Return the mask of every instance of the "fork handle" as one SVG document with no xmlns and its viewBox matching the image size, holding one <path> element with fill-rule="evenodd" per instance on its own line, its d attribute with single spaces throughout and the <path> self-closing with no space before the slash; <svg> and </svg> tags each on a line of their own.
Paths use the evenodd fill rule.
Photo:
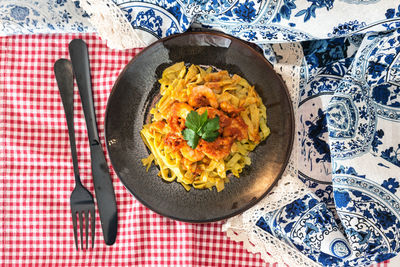
<svg viewBox="0 0 400 267">
<path fill-rule="evenodd" d="M 66 59 L 60 59 L 55 62 L 54 67 L 54 71 L 56 79 L 64 109 L 67 122 L 71 151 L 73 163 L 75 178 L 76 183 L 81 183 L 79 176 L 79 171 L 76 146 L 74 126 L 74 109 L 73 96 L 74 92 L 73 75 L 72 65 L 70 61 Z"/>
</svg>

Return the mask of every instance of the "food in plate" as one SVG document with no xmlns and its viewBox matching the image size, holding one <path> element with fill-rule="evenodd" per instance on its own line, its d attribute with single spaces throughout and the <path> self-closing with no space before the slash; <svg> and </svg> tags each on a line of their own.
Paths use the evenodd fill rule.
<svg viewBox="0 0 400 267">
<path fill-rule="evenodd" d="M 150 123 L 144 125 L 141 131 L 142 139 L 151 152 L 149 156 L 141 161 L 149 169 L 153 161 L 160 169 L 159 176 L 166 181 L 171 182 L 176 180 L 188 191 L 193 187 L 197 189 L 211 189 L 215 186 L 218 192 L 224 189 L 224 184 L 230 181 L 227 174 L 231 173 L 238 178 L 244 167 L 251 164 L 249 153 L 262 141 L 268 137 L 270 130 L 267 125 L 266 108 L 256 90 L 245 79 L 235 74 L 231 75 L 225 70 L 216 70 L 211 67 L 204 67 L 197 65 L 186 66 L 184 62 L 179 62 L 165 69 L 159 82 L 161 98 L 150 112 L 152 116 Z"/>
</svg>

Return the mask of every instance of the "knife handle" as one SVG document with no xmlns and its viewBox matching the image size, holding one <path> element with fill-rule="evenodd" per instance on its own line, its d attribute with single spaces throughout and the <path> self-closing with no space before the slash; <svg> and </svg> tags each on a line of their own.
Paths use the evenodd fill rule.
<svg viewBox="0 0 400 267">
<path fill-rule="evenodd" d="M 95 113 L 92 91 L 88 49 L 86 44 L 83 40 L 79 39 L 75 39 L 70 42 L 69 47 L 69 51 L 74 73 L 78 86 L 84 114 L 86 121 L 89 140 L 90 145 L 96 145 L 100 144 Z"/>
</svg>

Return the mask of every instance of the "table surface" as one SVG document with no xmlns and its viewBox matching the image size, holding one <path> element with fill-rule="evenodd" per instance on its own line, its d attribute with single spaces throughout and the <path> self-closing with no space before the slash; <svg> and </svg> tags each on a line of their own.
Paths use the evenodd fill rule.
<svg viewBox="0 0 400 267">
<path fill-rule="evenodd" d="M 222 222 L 203 224 L 190 224 L 174 221 L 158 215 L 143 206 L 130 195 L 120 182 L 110 166 L 118 205 L 118 216 L 119 224 L 117 240 L 113 246 L 107 247 L 103 241 L 98 212 L 96 216 L 96 233 L 94 250 L 76 251 L 73 237 L 69 198 L 74 185 L 72 161 L 70 152 L 67 126 L 61 101 L 53 72 L 53 63 L 60 58 L 68 58 L 68 43 L 75 38 L 82 38 L 87 42 L 91 60 L 93 92 L 101 141 L 104 147 L 104 116 L 108 95 L 118 75 L 123 68 L 140 49 L 118 51 L 107 48 L 105 42 L 93 34 L 76 35 L 70 34 L 16 36 L 0 38 L 0 85 L 1 91 L 0 128 L 2 171 L 0 231 L 4 234 L 0 260 L 5 265 L 63 265 L 78 266 L 109 265 L 116 266 L 139 265 L 143 266 L 174 265 L 212 266 L 217 265 L 242 266 L 270 266 L 261 260 L 260 256 L 249 253 L 239 243 L 229 240 L 221 230 Z M 93 193 L 93 184 L 91 178 L 90 153 L 86 133 L 86 127 L 78 93 L 76 88 L 75 93 L 75 126 L 79 165 L 83 184 Z"/>
<path fill-rule="evenodd" d="M 68 134 L 63 108 L 53 72 L 53 63 L 60 58 L 68 58 L 68 43 L 75 38 L 82 38 L 87 42 L 91 61 L 93 92 L 101 141 L 104 147 L 104 116 L 108 95 L 118 75 L 126 64 L 141 50 L 139 49 L 119 51 L 109 49 L 104 42 L 94 34 L 54 34 L 50 35 L 21 35 L 0 38 L 0 104 L 0 133 L 2 170 L 1 175 L 1 203 L 0 230 L 3 234 L 3 243 L 0 260 L 1 265 L 80 266 L 124 266 L 129 265 L 152 266 L 167 265 L 190 266 L 277 266 L 277 263 L 264 263 L 258 254 L 249 253 L 240 244 L 228 239 L 221 230 L 222 222 L 203 224 L 190 224 L 174 221 L 156 214 L 145 207 L 132 197 L 118 180 L 109 163 L 118 204 L 118 216 L 119 224 L 117 240 L 113 246 L 107 247 L 103 242 L 98 212 L 96 216 L 96 227 L 95 248 L 85 251 L 75 251 L 69 202 L 69 198 L 74 185 L 72 161 L 70 152 Z M 80 171 L 83 184 L 93 193 L 93 184 L 91 178 L 90 153 L 86 133 L 86 127 L 77 90 L 75 90 L 75 129 Z M 394 259 L 393 264 L 383 263 L 376 266 L 399 266 Z"/>
</svg>

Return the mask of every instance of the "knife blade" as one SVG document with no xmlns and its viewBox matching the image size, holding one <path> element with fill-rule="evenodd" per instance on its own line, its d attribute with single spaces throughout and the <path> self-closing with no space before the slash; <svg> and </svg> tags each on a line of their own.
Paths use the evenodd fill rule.
<svg viewBox="0 0 400 267">
<path fill-rule="evenodd" d="M 107 245 L 111 245 L 115 243 L 117 232 L 117 207 L 114 189 L 108 167 L 105 158 L 98 133 L 96 118 L 92 93 L 90 66 L 87 44 L 82 39 L 73 39 L 69 45 L 69 51 L 73 69 L 79 91 L 84 114 L 86 122 L 91 155 L 91 163 L 93 180 L 102 229 L 104 240 Z"/>
</svg>

